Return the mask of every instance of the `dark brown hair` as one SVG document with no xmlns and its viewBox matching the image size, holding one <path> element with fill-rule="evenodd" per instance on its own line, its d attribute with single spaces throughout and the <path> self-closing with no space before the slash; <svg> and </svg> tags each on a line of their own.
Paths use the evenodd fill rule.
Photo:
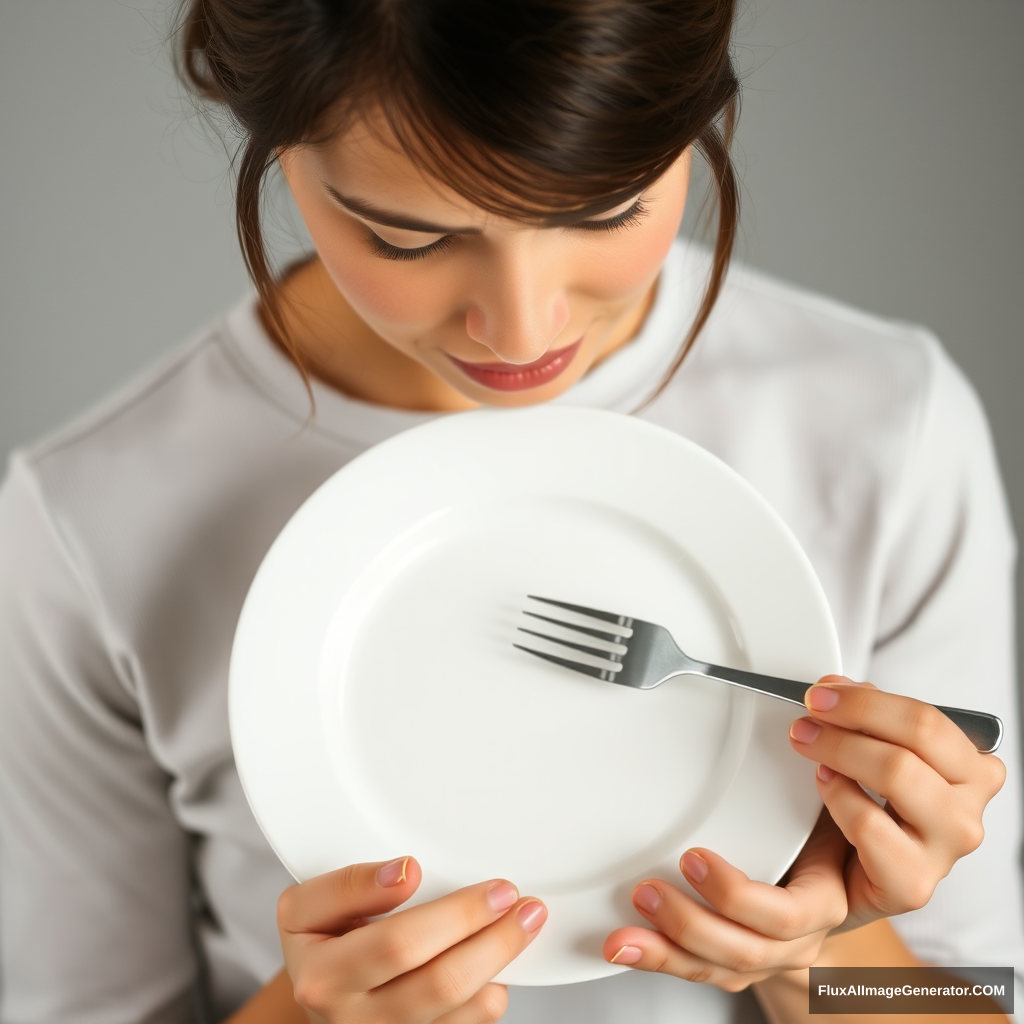
<svg viewBox="0 0 1024 1024">
<path fill-rule="evenodd" d="M 328 139 L 362 106 L 377 104 L 406 153 L 420 166 L 487 211 L 506 217 L 574 220 L 613 208 L 655 182 L 692 143 L 710 166 L 718 213 L 714 259 L 702 304 L 659 393 L 677 369 L 711 312 L 728 266 L 738 222 L 738 190 L 729 152 L 739 90 L 729 48 L 735 0 L 187 0 L 181 7 L 179 53 L 181 73 L 202 97 L 224 105 L 241 133 L 236 190 L 237 227 L 243 255 L 269 324 L 305 373 L 286 333 L 274 274 L 265 247 L 260 218 L 263 184 L 280 148 Z"/>
</svg>

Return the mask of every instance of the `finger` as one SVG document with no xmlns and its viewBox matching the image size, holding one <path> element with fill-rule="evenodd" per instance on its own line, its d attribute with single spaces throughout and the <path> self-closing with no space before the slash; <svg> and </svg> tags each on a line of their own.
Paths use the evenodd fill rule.
<svg viewBox="0 0 1024 1024">
<path fill-rule="evenodd" d="M 652 879 L 639 884 L 633 891 L 633 903 L 637 910 L 671 941 L 700 959 L 738 973 L 745 974 L 779 966 L 788 960 L 787 942 L 769 937 L 722 916 L 660 879 Z"/>
<path fill-rule="evenodd" d="M 335 940 L 338 948 L 329 954 L 337 961 L 332 971 L 344 991 L 367 991 L 414 970 L 499 919 L 518 901 L 519 895 L 514 885 L 504 880 L 494 880 L 463 888 L 433 901 L 410 908 L 351 932 Z"/>
<path fill-rule="evenodd" d="M 838 926 L 846 917 L 847 907 L 843 874 L 848 845 L 837 827 L 809 842 L 789 873 L 789 879 L 785 887 L 754 881 L 712 851 L 700 848 L 686 851 L 680 861 L 681 870 L 694 889 L 723 917 L 772 939 L 789 940 Z"/>
<path fill-rule="evenodd" d="M 409 899 L 418 887 L 422 878 L 420 866 L 412 857 L 402 857 L 391 861 L 356 864 L 317 876 L 283 891 L 278 902 L 278 926 L 284 932 L 295 934 L 337 934 L 346 930 L 356 921 L 389 912 Z"/>
<path fill-rule="evenodd" d="M 612 932 L 604 942 L 602 952 L 606 961 L 645 971 L 666 974 L 691 982 L 712 984 L 727 991 L 739 991 L 771 974 L 767 971 L 744 975 L 708 961 L 677 945 L 660 933 L 639 927 L 625 927 Z"/>
<path fill-rule="evenodd" d="M 915 699 L 881 691 L 868 684 L 855 684 L 843 677 L 828 676 L 807 691 L 804 701 L 813 717 L 847 729 L 855 730 L 912 750 L 948 782 L 959 783 L 968 781 L 981 770 L 980 763 L 984 758 L 960 729 L 934 706 Z"/>
<path fill-rule="evenodd" d="M 521 901 L 497 921 L 437 956 L 428 963 L 394 980 L 370 993 L 375 1008 L 379 1010 L 379 1019 L 400 1019 L 406 1008 L 413 1007 L 426 1019 L 431 1020 L 453 1011 L 472 998 L 532 941 L 547 919 L 547 910 L 540 901 L 530 897 Z"/>
<path fill-rule="evenodd" d="M 491 1024 L 500 1020 L 507 1010 L 508 1000 L 507 988 L 503 985 L 492 983 L 486 985 L 468 1001 L 456 1009 L 444 1014 L 435 1020 L 433 1024 Z"/>
<path fill-rule="evenodd" d="M 887 914 L 901 913 L 924 906 L 930 898 L 935 886 L 955 857 L 949 857 L 949 863 L 936 869 L 927 851 L 911 839 L 891 816 L 860 788 L 857 782 L 838 774 L 824 780 L 819 772 L 818 787 L 832 817 L 847 839 L 857 850 L 857 857 L 851 868 L 857 867 L 869 884 L 862 891 L 877 912 Z"/>
<path fill-rule="evenodd" d="M 889 800 L 896 811 L 921 837 L 935 839 L 945 834 L 951 824 L 966 814 L 960 806 L 961 801 L 948 782 L 911 750 L 861 733 L 806 718 L 795 720 L 790 729 L 791 745 L 798 753 L 858 782 Z"/>
</svg>

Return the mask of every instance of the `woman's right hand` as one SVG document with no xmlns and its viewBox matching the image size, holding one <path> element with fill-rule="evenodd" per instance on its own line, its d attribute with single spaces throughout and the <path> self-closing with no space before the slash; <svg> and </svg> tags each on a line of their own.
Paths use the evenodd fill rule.
<svg viewBox="0 0 1024 1024">
<path fill-rule="evenodd" d="M 509 881 L 494 880 L 466 887 L 440 898 L 372 922 L 367 919 L 390 912 L 410 898 L 421 882 L 420 866 L 410 857 L 384 863 L 355 864 L 284 889 L 279 900 L 277 917 L 283 952 L 296 1001 L 317 1024 L 480 1024 L 499 1020 L 507 1007 L 507 990 L 490 981 L 530 943 L 546 919 L 547 910 L 539 900 L 520 897 Z"/>
</svg>

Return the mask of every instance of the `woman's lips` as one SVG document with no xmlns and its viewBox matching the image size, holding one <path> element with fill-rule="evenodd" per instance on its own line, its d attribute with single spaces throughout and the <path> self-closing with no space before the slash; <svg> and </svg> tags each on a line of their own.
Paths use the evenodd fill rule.
<svg viewBox="0 0 1024 1024">
<path fill-rule="evenodd" d="M 538 387 L 549 382 L 561 374 L 575 356 L 582 342 L 582 337 L 576 343 L 560 349 L 551 351 L 532 363 L 517 365 L 500 362 L 476 363 L 465 362 L 451 355 L 447 356 L 462 372 L 478 383 L 493 390 L 504 391 L 515 391 Z"/>
</svg>

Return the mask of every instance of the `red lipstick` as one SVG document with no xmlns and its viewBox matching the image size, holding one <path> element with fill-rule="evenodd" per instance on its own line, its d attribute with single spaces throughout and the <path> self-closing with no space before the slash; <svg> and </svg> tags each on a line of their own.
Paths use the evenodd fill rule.
<svg viewBox="0 0 1024 1024">
<path fill-rule="evenodd" d="M 538 387 L 556 378 L 569 364 L 576 354 L 582 342 L 582 337 L 572 345 L 545 353 L 541 358 L 531 363 L 518 365 L 501 362 L 474 363 L 462 361 L 451 355 L 447 356 L 459 369 L 474 381 L 493 390 L 504 391 L 515 391 Z"/>
</svg>

